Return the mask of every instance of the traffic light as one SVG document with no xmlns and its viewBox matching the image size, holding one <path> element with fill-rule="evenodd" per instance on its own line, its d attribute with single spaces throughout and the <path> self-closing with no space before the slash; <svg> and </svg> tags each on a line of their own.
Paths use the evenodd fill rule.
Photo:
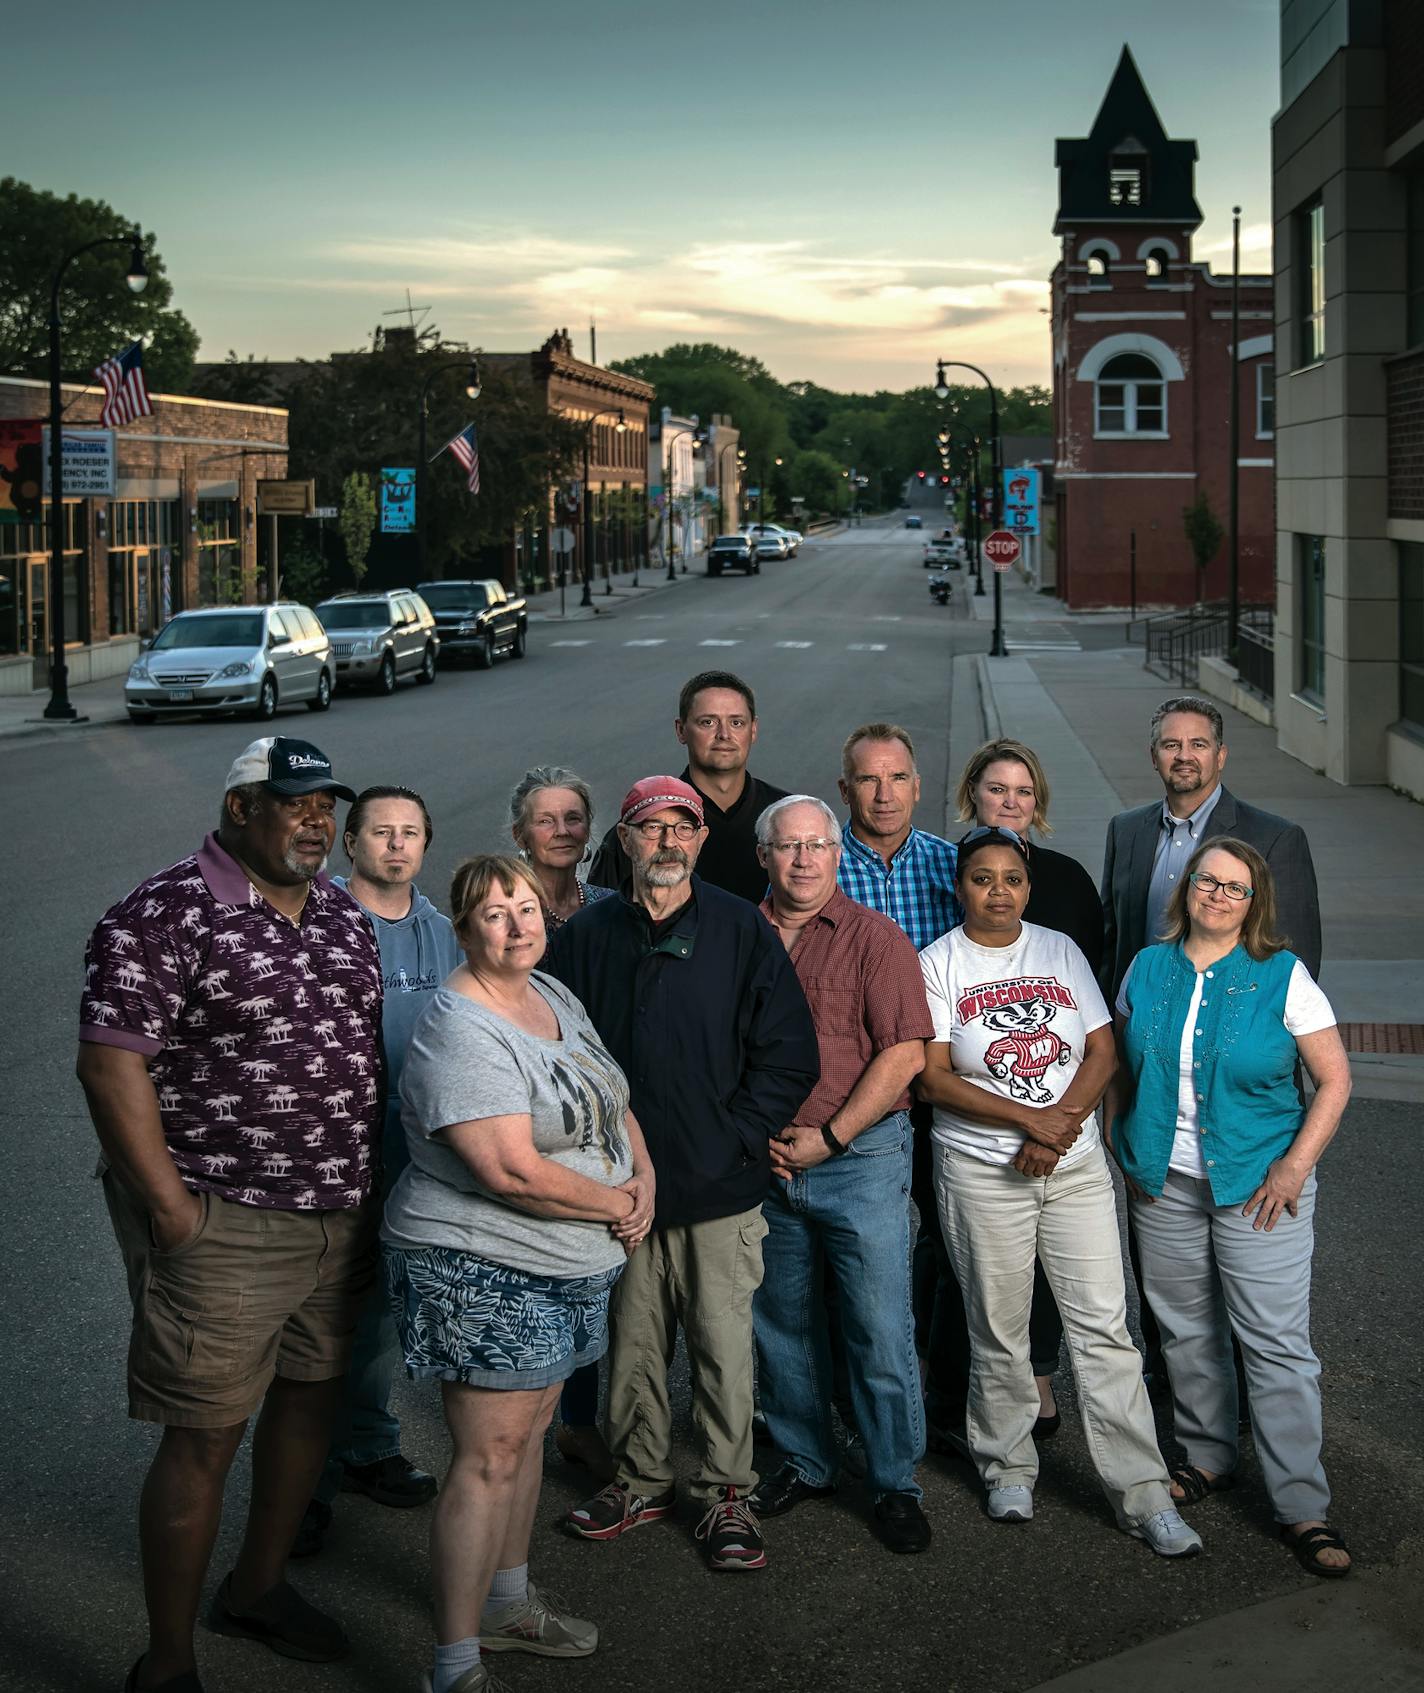
<svg viewBox="0 0 1424 1693">
<path fill-rule="evenodd" d="M 926 478 L 926 470 L 919 470 L 917 473 L 917 477 L 920 481 L 924 481 Z"/>
<path fill-rule="evenodd" d="M 950 482 L 950 476 L 944 473 L 940 478 L 941 485 L 948 485 Z"/>
</svg>

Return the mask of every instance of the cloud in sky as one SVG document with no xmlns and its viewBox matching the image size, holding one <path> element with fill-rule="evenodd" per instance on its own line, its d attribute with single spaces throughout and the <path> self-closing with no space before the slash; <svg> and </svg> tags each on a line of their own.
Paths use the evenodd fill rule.
<svg viewBox="0 0 1424 1693">
<path fill-rule="evenodd" d="M 383 298 L 405 285 L 441 304 L 442 327 L 488 346 L 546 331 L 553 323 L 582 324 L 591 314 L 622 351 L 645 350 L 670 333 L 697 338 L 731 338 L 787 379 L 801 373 L 785 367 L 790 348 L 861 346 L 893 365 L 904 359 L 924 366 L 932 333 L 953 328 L 967 357 L 1013 344 L 1020 368 L 1012 379 L 1048 369 L 1047 334 L 1040 310 L 1048 301 L 1049 252 L 1016 262 L 876 254 L 846 255 L 831 244 L 798 239 L 698 241 L 661 256 L 634 241 L 578 242 L 535 229 L 511 229 L 471 240 L 457 232 L 408 239 L 386 236 L 342 240 L 318 254 L 321 267 L 341 267 L 340 290 Z"/>
</svg>

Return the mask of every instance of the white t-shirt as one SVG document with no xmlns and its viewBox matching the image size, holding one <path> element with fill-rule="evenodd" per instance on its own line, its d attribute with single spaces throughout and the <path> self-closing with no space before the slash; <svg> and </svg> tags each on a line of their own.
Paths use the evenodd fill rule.
<svg viewBox="0 0 1424 1693">
<path fill-rule="evenodd" d="M 953 929 L 919 953 L 937 1041 L 948 1042 L 952 1067 L 957 1076 L 992 1093 L 1038 1106 L 1061 1099 L 1083 1060 L 1087 1035 L 1111 1021 L 1108 1010 L 1085 956 L 1065 934 L 1024 922 L 1019 938 L 1007 947 L 985 947 L 972 942 L 961 927 Z M 936 1140 L 993 1164 L 1011 1164 L 1026 1139 L 1018 1131 L 989 1127 L 936 1105 L 932 1131 Z M 1090 1113 L 1077 1140 L 1057 1167 L 1065 1168 L 1087 1154 L 1100 1141 L 1095 1118 Z"/>
<path fill-rule="evenodd" d="M 1177 1111 L 1173 1146 L 1169 1161 L 1170 1170 L 1199 1179 L 1206 1179 L 1207 1172 L 1202 1152 L 1196 1094 L 1193 1078 L 1193 1044 L 1197 1015 L 1206 982 L 1215 976 L 1212 968 L 1196 974 L 1193 993 L 1184 1022 L 1179 1049 Z M 1336 1020 L 1331 1005 L 1302 962 L 1295 962 L 1288 985 L 1283 1021 L 1288 1032 L 1295 1038 L 1335 1026 Z M 1116 1011 L 1125 1017 L 1131 1012 L 1130 986 L 1133 970 L 1131 963 L 1121 984 L 1116 1002 Z"/>
</svg>

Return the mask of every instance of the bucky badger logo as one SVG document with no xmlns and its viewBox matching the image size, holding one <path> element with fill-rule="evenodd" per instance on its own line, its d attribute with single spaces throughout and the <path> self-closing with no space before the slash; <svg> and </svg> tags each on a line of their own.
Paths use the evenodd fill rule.
<svg viewBox="0 0 1424 1693">
<path fill-rule="evenodd" d="M 985 1060 L 988 1072 L 998 1080 L 1007 1080 L 1011 1096 L 1037 1104 L 1051 1103 L 1055 1096 L 1042 1080 L 1051 1064 L 1067 1065 L 1072 1056 L 1070 1047 L 1048 1027 L 1054 1016 L 1054 1008 L 1044 1000 L 1035 998 L 984 1012 L 984 1025 L 1003 1035 L 986 1049 Z"/>
</svg>

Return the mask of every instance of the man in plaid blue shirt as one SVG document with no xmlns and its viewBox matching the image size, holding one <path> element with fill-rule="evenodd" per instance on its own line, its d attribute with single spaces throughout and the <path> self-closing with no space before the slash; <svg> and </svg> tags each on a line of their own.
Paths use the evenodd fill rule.
<svg viewBox="0 0 1424 1693">
<path fill-rule="evenodd" d="M 859 726 L 843 745 L 840 793 L 850 810 L 850 826 L 845 835 L 838 877 L 840 888 L 851 898 L 892 918 L 901 928 L 919 951 L 963 920 L 955 892 L 956 849 L 951 843 L 912 826 L 912 815 L 921 793 L 911 736 L 897 724 L 873 723 Z"/>
<path fill-rule="evenodd" d="M 913 826 L 912 815 L 921 793 L 912 740 L 902 726 L 875 722 L 857 728 L 843 744 L 840 792 L 850 811 L 850 827 L 844 832 L 838 878 L 841 889 L 851 898 L 892 918 L 920 950 L 963 921 L 955 890 L 956 846 Z M 962 1300 L 943 1241 L 933 1187 L 930 1148 L 930 1107 L 918 1102 L 912 1106 L 913 1146 L 912 1196 L 920 1218 L 913 1256 L 912 1296 L 917 1352 L 927 1365 L 926 1417 L 934 1450 L 946 1450 L 943 1428 L 962 1428 L 967 1381 L 958 1359 L 968 1356 L 968 1339 Z M 845 1419 L 849 1410 L 838 1390 L 838 1408 Z"/>
</svg>

